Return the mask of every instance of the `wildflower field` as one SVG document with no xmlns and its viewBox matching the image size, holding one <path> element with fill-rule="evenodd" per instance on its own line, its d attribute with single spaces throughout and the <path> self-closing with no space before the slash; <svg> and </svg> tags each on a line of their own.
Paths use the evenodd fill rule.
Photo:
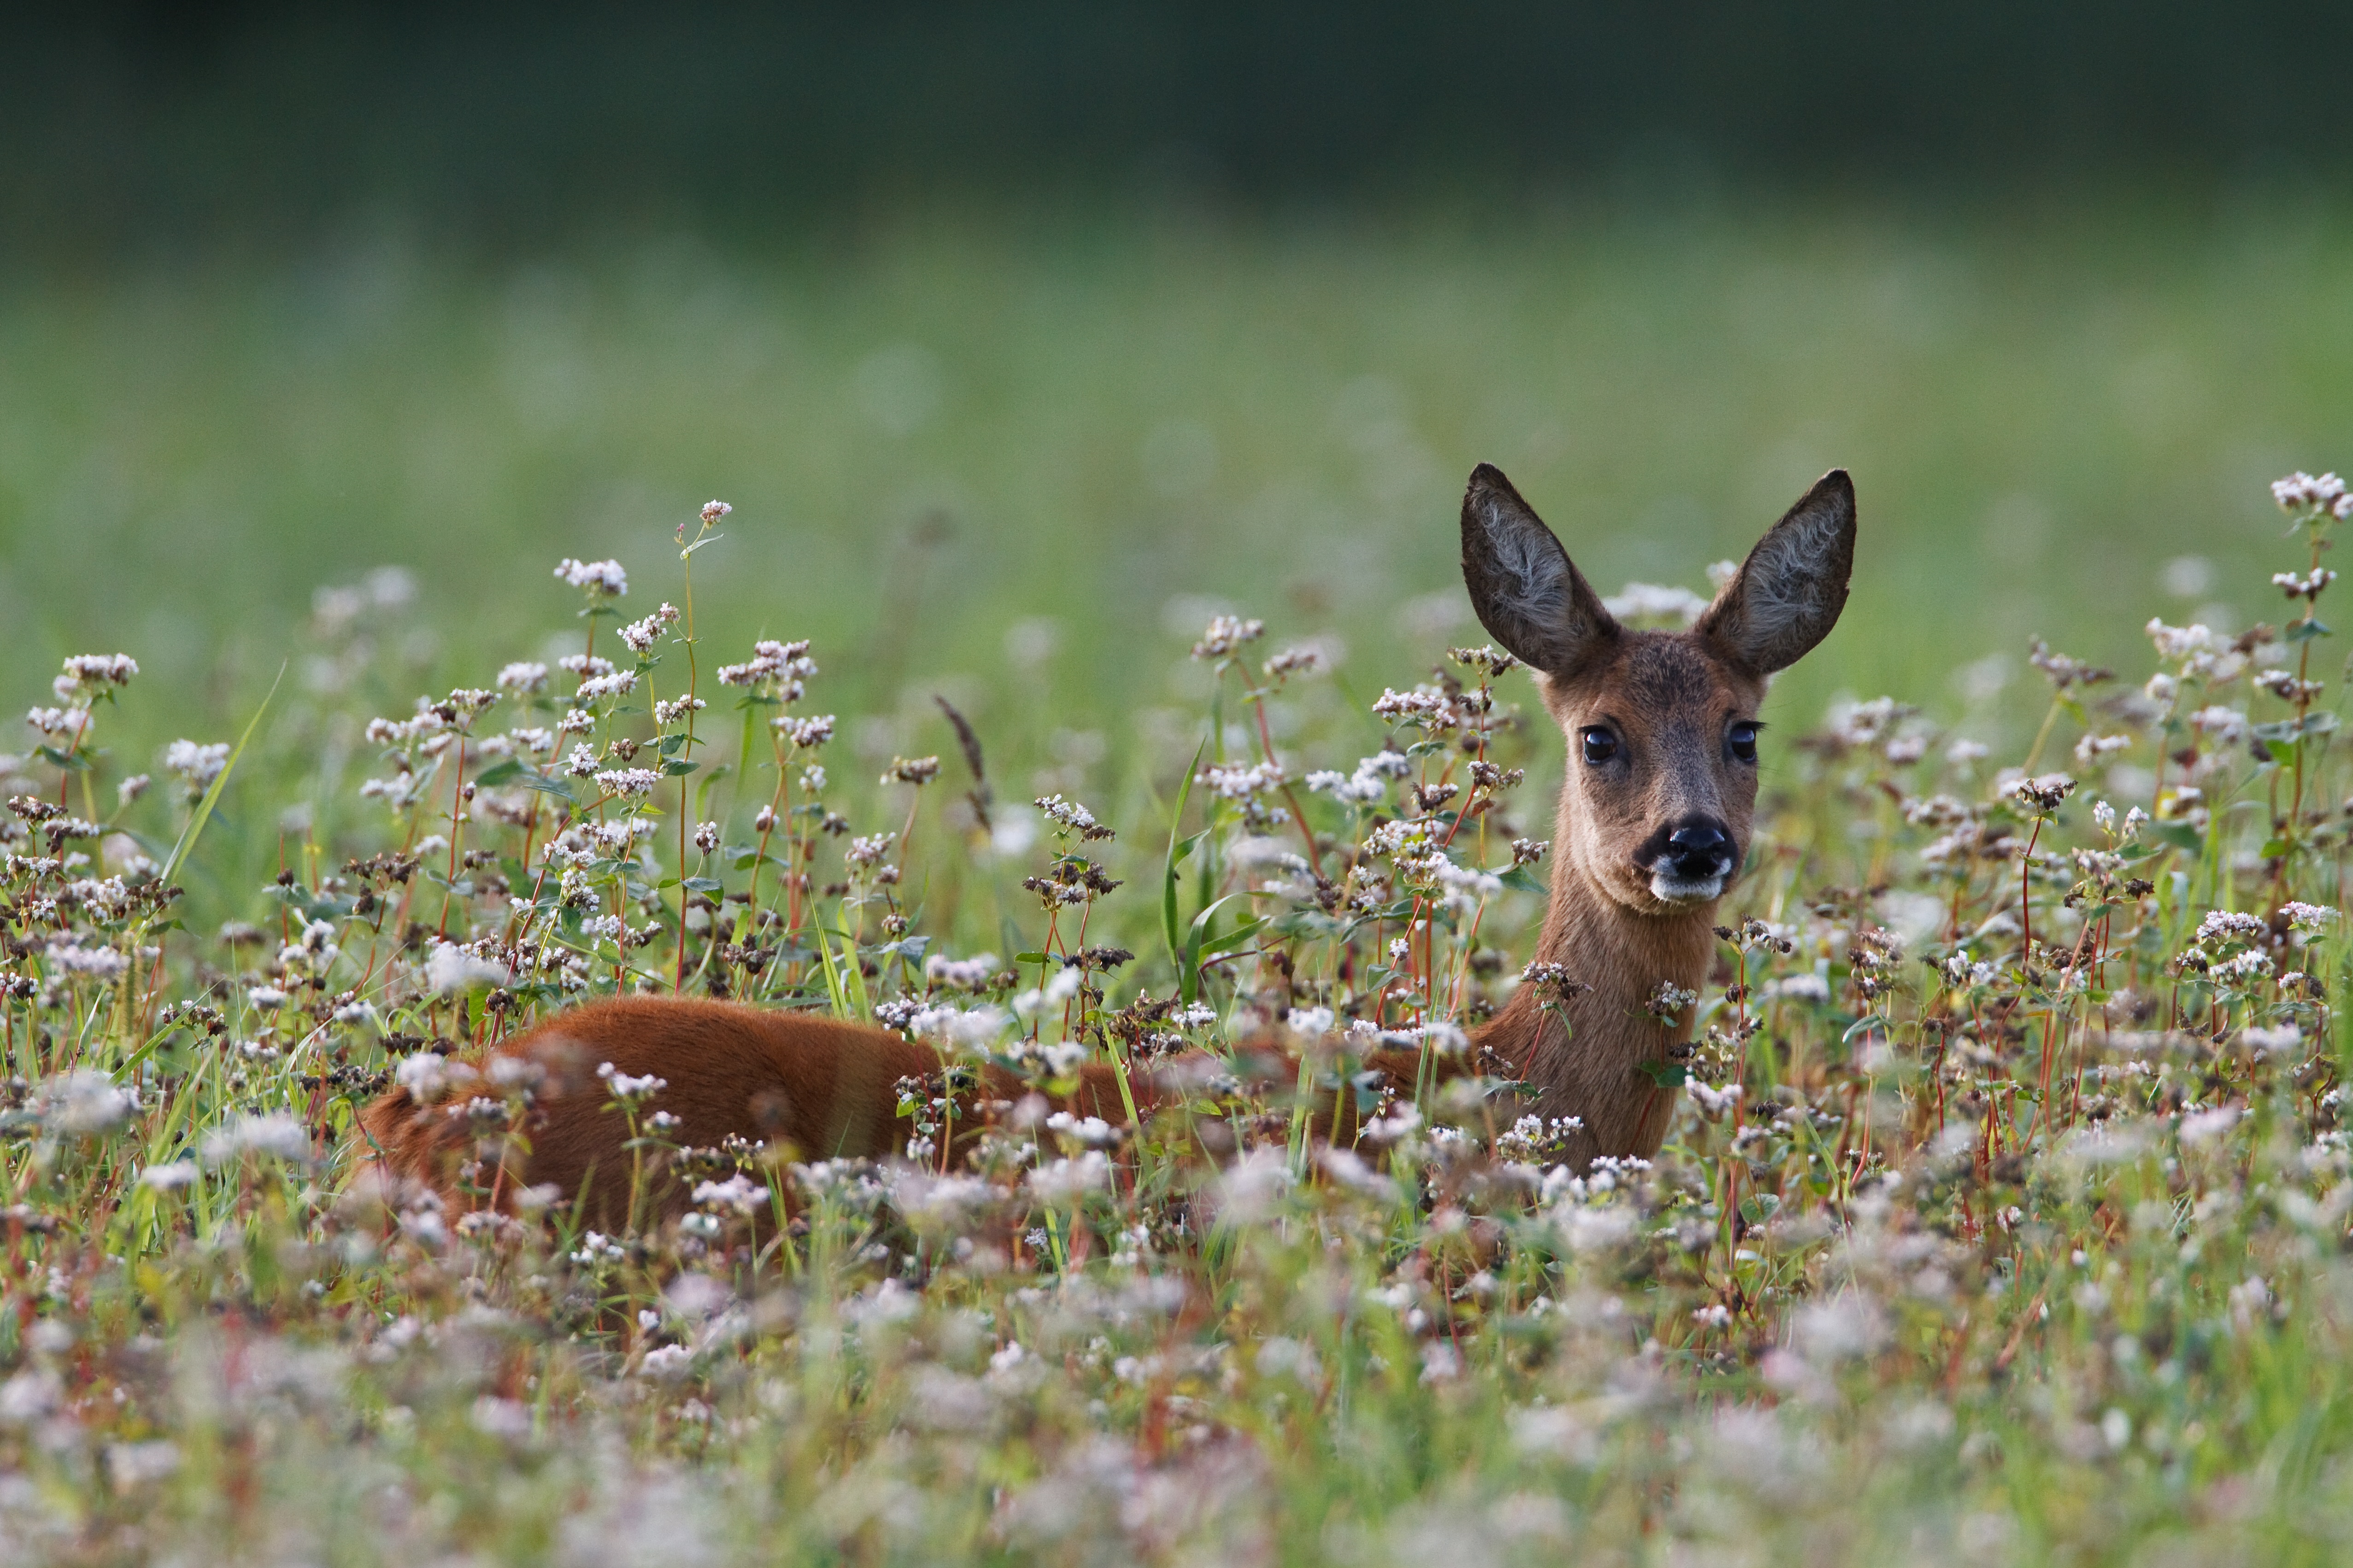
<svg viewBox="0 0 2353 1568">
<path fill-rule="evenodd" d="M 1086 737 L 958 689 L 924 693 L 929 727 L 850 705 L 872 652 L 697 629 L 695 601 L 775 520 L 721 504 L 638 520 L 629 562 L 551 557 L 514 581 L 448 590 L 505 609 L 453 641 L 480 665 L 420 693 L 402 657 L 438 584 L 385 571 L 322 590 L 279 675 L 221 722 L 138 650 L 76 652 L 6 744 L 1 839 L 0 1560 L 11 1563 L 2337 1562 L 2353 1547 L 2353 1144 L 2340 1126 L 2349 814 L 2327 550 L 2353 502 L 2333 475 L 2281 479 L 2275 556 L 2250 582 L 2184 584 L 2271 612 L 2220 631 L 2127 587 L 2069 617 L 2115 668 L 2018 637 L 2016 681 L 1881 696 L 1775 708 L 1752 849 L 1688 1041 L 1662 1023 L 1660 1081 L 1681 1098 L 1660 1156 L 1572 1171 L 1468 1044 L 1514 987 L 1576 982 L 1530 965 L 1562 748 L 1523 671 L 1430 616 L 1342 658 L 1314 604 L 1198 605 L 1187 707 L 1157 706 L 1115 785 Z M 905 1158 L 873 1165 L 765 1145 L 678 1148 L 638 1079 L 610 1085 L 640 1160 L 693 1184 L 684 1218 L 605 1233 L 543 1191 L 474 1214 L 367 1173 L 354 1111 L 396 1081 L 500 1140 L 529 1105 L 528 1079 L 468 1073 L 469 1054 L 579 1001 L 617 992 L 714 995 L 876 1022 L 939 1045 L 946 1071 L 992 1060 L 1050 1092 L 1084 1063 L 1132 1068 L 1274 1039 L 1298 1058 L 1296 1080 L 1210 1073 L 1183 1109 L 1124 1121 L 1007 1114 L 962 1165 L 946 1159 L 945 1079 L 904 1084 Z M 1376 1047 L 1460 1070 L 1398 1098 L 1359 1070 Z M 1630 623 L 1680 625 L 1697 596 L 1635 584 L 1612 605 Z M 1305 1102 L 1357 1096 L 1360 1131 L 1320 1142 Z"/>
</svg>

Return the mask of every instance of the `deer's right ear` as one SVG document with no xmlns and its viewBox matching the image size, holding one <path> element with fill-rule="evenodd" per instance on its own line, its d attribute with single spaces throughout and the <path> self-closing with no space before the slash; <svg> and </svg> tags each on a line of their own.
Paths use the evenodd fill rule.
<svg viewBox="0 0 2353 1568">
<path fill-rule="evenodd" d="M 1471 599 L 1481 622 L 1505 649 L 1533 668 L 1555 674 L 1566 673 L 1618 636 L 1620 628 L 1571 561 L 1559 542 L 1498 468 L 1482 463 L 1471 475 L 1461 512 L 1462 571 Z"/>
</svg>

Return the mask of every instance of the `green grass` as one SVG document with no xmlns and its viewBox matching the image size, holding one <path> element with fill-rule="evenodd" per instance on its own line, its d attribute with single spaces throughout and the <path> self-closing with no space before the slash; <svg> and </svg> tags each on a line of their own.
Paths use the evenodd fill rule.
<svg viewBox="0 0 2353 1568">
<path fill-rule="evenodd" d="M 1258 230 L 965 220 L 786 265 L 673 249 L 569 257 L 510 275 L 364 247 L 334 263 L 18 283 L 0 316 L 10 677 L 17 703 L 52 702 L 55 653 L 123 647 L 143 672 L 97 710 L 95 763 L 19 754 L 10 789 L 62 801 L 162 860 L 203 809 L 153 761 L 163 742 L 237 740 L 288 667 L 184 864 L 181 898 L 34 862 L 0 870 L 0 1557 L 9 1562 L 2330 1562 L 2353 1531 L 2343 916 L 2316 931 L 2198 936 L 2210 910 L 2342 910 L 2348 784 L 2332 730 L 2270 728 L 2262 759 L 2188 715 L 2238 708 L 2258 725 L 2298 711 L 2245 670 L 2188 675 L 2170 709 L 2107 702 L 2153 666 L 2167 560 L 2215 563 L 2203 599 L 2281 623 L 2271 572 L 2305 568 L 2262 487 L 2344 427 L 2347 296 L 2320 226 L 2118 211 L 1949 226 L 1921 217 L 1554 217 L 1513 227 L 1493 214 Z M 1218 1109 L 1261 1120 L 1258 1163 L 1205 1170 L 1168 1126 L 1135 1130 L 1114 1181 L 1024 1184 L 1019 1163 L 1084 1158 L 1057 1136 L 1007 1142 L 977 1186 L 748 1160 L 800 1222 L 714 1200 L 608 1247 L 558 1213 L 490 1225 L 353 1183 L 351 1113 L 432 1037 L 477 1042 L 608 988 L 623 963 L 776 1005 L 1010 1004 L 1040 967 L 981 997 L 929 985 L 916 957 L 1070 948 L 1022 881 L 1060 849 L 1128 884 L 1086 914 L 1139 956 L 988 1047 L 1050 1083 L 1033 1045 L 1092 1052 L 1110 1013 L 1181 984 L 1170 931 L 1225 892 L 1294 961 L 1298 996 L 1365 1017 L 1463 973 L 1466 1022 L 1526 961 L 1537 900 L 1524 885 L 1488 898 L 1476 930 L 1399 884 L 1377 921 L 1335 929 L 1247 841 L 1283 832 L 1196 790 L 1177 807 L 1195 748 L 1248 761 L 1260 743 L 1243 681 L 1266 651 L 1335 631 L 1343 663 L 1267 702 L 1282 760 L 1344 770 L 1388 735 L 1367 704 L 1474 632 L 1432 605 L 1457 603 L 1451 508 L 1481 457 L 1500 461 L 1603 585 L 1699 581 L 1831 461 L 1855 472 L 1864 559 L 1846 622 L 1774 697 L 1758 856 L 1728 915 L 1770 918 L 1791 950 L 1723 951 L 1702 1029 L 1766 1021 L 1737 1065 L 1704 1034 L 1694 1070 L 1746 1083 L 1735 1118 L 1679 1109 L 1667 1148 L 1611 1187 L 1483 1146 L 1508 1107 L 1431 1094 L 1417 1108 L 1474 1134 L 1466 1152 L 1410 1135 L 1367 1166 L 1286 1185 L 1288 1086 L 1258 1085 Z M 711 699 L 690 745 L 643 710 L 687 686 L 674 639 L 582 739 L 701 765 L 640 805 L 521 791 L 524 772 L 478 743 L 571 705 L 513 693 L 472 732 L 368 737 L 369 720 L 578 645 L 558 557 L 615 553 L 629 566 L 628 618 L 684 595 L 671 529 L 715 492 L 736 512 L 695 560 L 695 690 Z M 2065 695 L 2038 768 L 2082 785 L 2036 842 L 2039 948 L 2003 924 L 2019 861 L 1931 847 L 1959 821 L 1992 843 L 2035 831 L 1994 770 L 2024 759 L 2052 700 L 2021 643 L 2039 631 L 2125 672 Z M 712 671 L 760 633 L 817 638 L 810 689 L 790 711 L 838 714 L 752 888 L 755 811 L 776 784 L 762 707 Z M 974 717 L 1001 821 L 1060 792 L 1118 831 L 1111 841 L 987 847 L 935 691 Z M 541 878 L 558 810 L 578 825 L 646 814 L 654 848 Z M 436 936 L 539 943 L 500 991 L 436 992 Z M 2089 804 L 2195 748 L 2202 798 L 2170 794 L 2128 841 Z M 1254 1025 L 1252 963 L 1211 966 L 1194 1045 L 1225 1051 Z M 448 832 L 457 761 L 480 786 L 450 887 L 446 847 L 396 877 L 347 864 Z M 317 584 L 411 567 L 414 599 L 301 626 Z M 1244 669 L 1186 657 L 1216 597 L 1273 623 Z M 1540 824 L 1559 742 L 1533 723 L 1494 743 L 1533 775 L 1500 809 Z M 1889 691 L 1929 711 L 1867 736 L 1817 721 L 1831 693 Z M 1322 795 L 1325 854 L 1374 871 L 1367 821 Z M 722 949 L 678 921 L 683 871 L 722 902 Z M 827 831 L 912 835 L 895 882 Z M 1390 973 L 1387 936 L 1433 918 L 1429 954 Z M 895 756 L 946 758 L 941 782 L 872 783 Z M 2007 688 L 1957 691 L 1958 667 L 2010 660 Z M 680 862 L 681 809 L 725 847 Z M 2086 730 L 2128 737 L 2100 768 L 2073 759 Z M 586 918 L 611 913 L 650 939 L 623 952 Z M 1975 764 L 1946 760 L 1955 736 L 1993 742 Z"/>
<path fill-rule="evenodd" d="M 2339 221 L 2330 213 L 2117 206 L 2028 212 L 1448 210 L 1254 223 L 1205 216 L 945 214 L 880 221 L 849 241 L 782 257 L 623 241 L 505 265 L 442 256 L 371 233 L 297 258 L 145 259 L 93 277 L 21 273 L 0 300 L 0 611 L 26 647 L 6 695 L 31 701 L 50 656 L 120 645 L 156 666 L 181 710 L 231 722 L 275 668 L 314 588 L 389 562 L 422 574 L 437 680 L 480 663 L 554 603 L 534 581 L 559 554 L 616 555 L 644 574 L 675 521 L 713 493 L 740 507 L 701 606 L 723 642 L 805 634 L 851 655 L 862 710 L 958 677 L 1003 734 L 1044 703 L 1126 751 L 1129 713 L 1168 698 L 1164 605 L 1176 595 L 1219 595 L 1301 632 L 1336 627 L 1363 658 L 1400 647 L 1399 604 L 1452 593 L 1452 510 L 1471 465 L 1496 460 L 1527 490 L 1605 592 L 1629 578 L 1694 584 L 1833 463 L 1857 475 L 1865 527 L 1853 616 L 1824 658 L 1787 683 L 1809 716 L 1832 690 L 1943 696 L 1953 666 L 2037 634 L 2113 661 L 2147 612 L 2188 609 L 2157 587 L 2163 561 L 2198 552 L 2236 583 L 2270 538 L 2259 483 L 2322 456 L 2353 408 L 2353 316 Z M 1042 675 L 1011 679 L 1004 630 L 1038 616 L 1060 628 Z"/>
</svg>

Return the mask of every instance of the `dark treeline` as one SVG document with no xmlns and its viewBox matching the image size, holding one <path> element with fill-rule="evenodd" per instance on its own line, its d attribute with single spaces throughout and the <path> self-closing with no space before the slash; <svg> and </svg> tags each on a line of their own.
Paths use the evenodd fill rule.
<svg viewBox="0 0 2353 1568">
<path fill-rule="evenodd" d="M 630 219 L 758 227 L 922 190 L 1185 189 L 1237 199 L 1356 196 L 1451 182 L 1609 187 L 1699 176 L 1880 183 L 2232 179 L 2251 172 L 2338 173 L 2349 160 L 2334 68 L 2353 45 L 2353 8 L 2307 0 L 2194 5 L 2179 0 L 2007 0 L 1890 5 L 1869 0 L 1690 0 L 1674 7 L 1512 0 L 1173 5 L 1086 0 L 722 6 L 191 4 L 150 0 L 0 24 L 0 215 L 16 248 L 241 233 L 259 238 L 380 207 L 489 241 Z"/>
</svg>

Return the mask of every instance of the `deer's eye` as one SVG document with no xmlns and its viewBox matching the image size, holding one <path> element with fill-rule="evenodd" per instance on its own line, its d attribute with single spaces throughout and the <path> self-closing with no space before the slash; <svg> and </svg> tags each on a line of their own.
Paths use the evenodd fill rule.
<svg viewBox="0 0 2353 1568">
<path fill-rule="evenodd" d="M 1744 763 L 1755 763 L 1757 759 L 1757 741 L 1761 725 L 1752 721 L 1737 721 L 1729 727 L 1727 737 L 1728 745 L 1735 758 Z"/>
<path fill-rule="evenodd" d="M 1620 747 L 1618 738 L 1608 729 L 1597 726 L 1586 728 L 1580 731 L 1583 759 L 1588 766 L 1607 763 L 1617 756 Z"/>
</svg>

